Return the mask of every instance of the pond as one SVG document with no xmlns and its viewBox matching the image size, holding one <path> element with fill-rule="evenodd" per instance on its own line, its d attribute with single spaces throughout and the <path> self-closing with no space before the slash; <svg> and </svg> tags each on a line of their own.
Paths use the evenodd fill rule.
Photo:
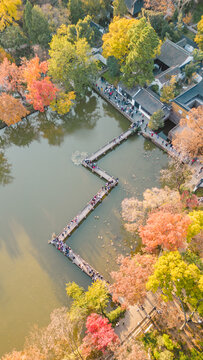
<svg viewBox="0 0 203 360">
<path fill-rule="evenodd" d="M 44 326 L 48 323 L 52 309 L 69 304 L 65 292 L 65 284 L 69 281 L 74 281 L 87 288 L 91 281 L 66 258 L 47 243 L 53 232 L 58 233 L 92 197 L 102 185 L 103 181 L 78 164 L 78 158 L 94 151 L 129 127 L 129 121 L 94 93 L 90 93 L 70 114 L 62 119 L 53 113 L 35 114 L 28 120 L 20 123 L 14 127 L 1 130 L 0 141 L 2 154 L 0 158 L 0 192 L 1 200 L 0 229 L 0 316 L 1 320 L 0 337 L 0 355 L 13 349 L 21 349 L 26 335 L 33 324 Z M 119 184 L 104 200 L 71 237 L 68 242 L 72 248 L 108 279 L 110 271 L 116 267 L 116 259 L 119 252 L 128 253 L 136 248 L 136 241 L 123 230 L 121 216 L 121 201 L 127 196 L 140 196 L 146 188 L 159 185 L 158 178 L 160 169 L 167 165 L 167 155 L 139 135 L 135 135 L 99 161 L 100 166 L 119 179 Z"/>
</svg>

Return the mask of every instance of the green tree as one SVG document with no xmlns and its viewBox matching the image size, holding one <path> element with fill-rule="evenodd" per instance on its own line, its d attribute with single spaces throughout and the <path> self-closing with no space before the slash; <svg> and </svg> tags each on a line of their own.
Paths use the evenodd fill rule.
<svg viewBox="0 0 203 360">
<path fill-rule="evenodd" d="M 90 57 L 91 50 L 86 40 L 81 38 L 74 43 L 72 43 L 68 40 L 68 36 L 60 33 L 60 28 L 56 35 L 54 35 L 50 44 L 50 48 L 49 52 L 50 58 L 48 62 L 49 64 L 49 73 L 55 81 L 60 83 L 62 82 L 65 87 L 67 91 L 75 91 L 76 95 L 79 96 L 84 93 L 91 84 L 97 73 L 97 68 L 96 61 Z"/>
<path fill-rule="evenodd" d="M 68 5 L 68 10 L 70 11 L 70 15 L 71 23 L 76 24 L 79 20 L 84 18 L 84 6 L 82 1 L 80 0 L 69 0 Z"/>
<path fill-rule="evenodd" d="M 28 30 L 29 35 L 30 39 L 33 44 L 38 44 L 44 47 L 48 47 L 48 43 L 49 43 L 51 39 L 51 35 L 49 27 L 48 22 L 40 7 L 37 5 L 35 5 L 32 10 L 32 19 L 31 26 Z"/>
<path fill-rule="evenodd" d="M 88 14 L 83 20 L 80 19 L 77 23 L 76 25 L 70 25 L 66 27 L 63 25 L 61 28 L 64 35 L 67 34 L 67 36 L 68 40 L 72 43 L 76 42 L 78 39 L 82 39 L 82 38 L 86 39 L 89 44 L 92 45 L 93 45 L 96 38 L 96 34 L 94 30 L 95 29 L 91 27 L 91 18 Z"/>
<path fill-rule="evenodd" d="M 27 0 L 24 10 L 23 17 L 23 25 L 24 31 L 25 31 L 28 36 L 29 34 L 29 32 L 32 26 L 32 5 L 29 0 Z"/>
<path fill-rule="evenodd" d="M 102 280 L 98 280 L 89 286 L 87 291 L 80 287 L 75 283 L 68 283 L 66 287 L 66 291 L 68 296 L 70 296 L 73 300 L 70 310 L 70 315 L 73 319 L 78 317 L 84 318 L 94 312 L 101 314 L 104 314 L 104 310 L 105 310 L 108 304 L 109 298 L 108 290 L 106 285 Z"/>
<path fill-rule="evenodd" d="M 203 50 L 198 49 L 194 49 L 193 54 L 194 61 L 200 63 L 198 62 L 202 63 L 203 59 Z"/>
<path fill-rule="evenodd" d="M 120 75 L 120 66 L 117 59 L 113 56 L 109 56 L 107 59 L 107 64 L 109 73 L 112 78 L 114 78 Z"/>
<path fill-rule="evenodd" d="M 118 16 L 122 17 L 128 12 L 125 2 L 125 0 L 114 0 L 113 5 L 113 16 Z"/>
<path fill-rule="evenodd" d="M 192 63 L 187 64 L 184 69 L 185 75 L 186 78 L 189 84 L 191 83 L 193 75 L 194 75 L 198 67 L 197 63 L 191 62 Z"/>
<path fill-rule="evenodd" d="M 164 125 L 164 111 L 161 109 L 159 110 L 158 111 L 153 113 L 150 119 L 149 124 L 148 124 L 150 129 L 156 130 L 163 127 Z"/>
<path fill-rule="evenodd" d="M 183 261 L 178 251 L 173 252 L 169 252 L 163 253 L 163 255 L 159 257 L 154 267 L 154 272 L 149 278 L 147 285 L 147 289 L 156 292 L 158 289 L 161 290 L 163 300 L 166 301 L 173 300 L 173 296 L 179 301 L 185 317 L 185 321 L 184 326 L 189 319 L 188 318 L 185 310 L 188 304 L 190 304 L 191 308 L 198 311 L 201 315 L 203 312 L 203 307 L 201 301 L 203 294 L 202 284 L 203 276 L 198 268 L 195 264 L 188 264 Z"/>
<path fill-rule="evenodd" d="M 129 48 L 129 52 L 126 58 L 125 64 L 120 68 L 123 73 L 123 80 L 129 87 L 133 87 L 134 85 L 138 84 L 142 86 L 147 82 L 148 83 L 152 81 L 154 77 L 153 74 L 154 63 L 153 60 L 158 52 L 160 43 L 158 36 L 155 31 L 150 24 L 145 18 L 141 18 L 138 22 L 133 25 L 129 31 L 129 35 L 130 41 L 128 48 Z"/>
<path fill-rule="evenodd" d="M 0 34 L 0 42 L 1 46 L 5 49 L 9 49 L 9 48 L 13 49 L 17 49 L 22 45 L 27 43 L 28 41 L 28 40 L 21 29 L 19 25 L 15 24 L 13 24 L 5 29 L 5 31 Z"/>
<path fill-rule="evenodd" d="M 11 164 L 9 164 L 3 152 L 0 152 L 0 184 L 2 185 L 6 185 L 12 182 L 13 178 L 11 175 Z"/>
</svg>

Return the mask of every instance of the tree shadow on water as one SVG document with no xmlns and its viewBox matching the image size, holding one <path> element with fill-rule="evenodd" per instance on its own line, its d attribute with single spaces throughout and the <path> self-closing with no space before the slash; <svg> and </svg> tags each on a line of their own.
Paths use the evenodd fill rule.
<svg viewBox="0 0 203 360">
<path fill-rule="evenodd" d="M 9 164 L 3 152 L 0 152 L 0 185 L 4 185 L 3 186 L 7 185 L 13 181 L 13 178 L 11 174 L 11 164 Z"/>
<path fill-rule="evenodd" d="M 39 140 L 39 135 L 38 131 L 32 122 L 28 119 L 24 119 L 24 120 L 12 127 L 5 128 L 4 137 L 7 144 L 13 144 L 17 146 L 22 147 L 28 146 L 35 140 Z"/>
</svg>

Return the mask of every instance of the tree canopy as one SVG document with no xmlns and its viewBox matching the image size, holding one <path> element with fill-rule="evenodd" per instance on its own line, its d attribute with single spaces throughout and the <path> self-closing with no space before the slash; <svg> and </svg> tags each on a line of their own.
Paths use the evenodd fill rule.
<svg viewBox="0 0 203 360">
<path fill-rule="evenodd" d="M 126 5 L 125 0 L 114 0 L 113 7 L 113 14 L 114 18 L 116 16 L 122 17 L 126 14 L 127 14 L 128 11 Z"/>
<path fill-rule="evenodd" d="M 147 285 L 147 289 L 154 292 L 160 289 L 163 295 L 162 296 L 165 301 L 172 300 L 173 298 L 173 294 L 184 304 L 189 303 L 193 309 L 198 310 L 201 316 L 203 312 L 203 306 L 201 300 L 203 295 L 202 282 L 203 276 L 198 268 L 195 264 L 188 264 L 182 260 L 180 253 L 176 251 L 174 252 L 168 252 L 159 257 L 154 267 L 154 272 L 149 278 Z"/>
<path fill-rule="evenodd" d="M 86 321 L 86 329 L 87 327 L 86 335 L 83 339 L 82 348 L 82 353 L 87 359 L 92 353 L 99 352 L 106 354 L 107 350 L 112 350 L 119 344 L 119 340 L 107 318 L 102 317 L 102 316 L 95 313 L 91 313 L 93 314 L 89 315 Z"/>
<path fill-rule="evenodd" d="M 84 318 L 93 312 L 97 313 L 102 314 L 107 306 L 109 299 L 108 290 L 105 283 L 100 280 L 98 280 L 89 286 L 87 291 L 85 292 L 83 288 L 78 286 L 76 283 L 68 283 L 66 289 L 67 295 L 71 297 L 73 300 L 70 310 L 70 315 L 71 313 L 72 318 L 78 317 Z"/>
<path fill-rule="evenodd" d="M 152 274 L 153 269 L 153 265 L 155 262 L 155 258 L 151 255 L 146 254 L 142 255 L 136 254 L 132 257 L 125 257 L 121 256 L 118 258 L 119 270 L 111 273 L 111 275 L 114 281 L 113 285 L 111 287 L 113 294 L 113 300 L 118 301 L 120 297 L 124 298 L 124 305 L 133 305 L 138 302 L 142 303 L 146 294 L 146 283 L 150 274 Z"/>
<path fill-rule="evenodd" d="M 153 113 L 148 124 L 149 128 L 154 129 L 152 130 L 156 130 L 163 127 L 164 125 L 164 111 L 161 109 L 159 110 L 158 111 Z"/>
<path fill-rule="evenodd" d="M 146 225 L 140 227 L 139 231 L 142 241 L 142 243 L 146 246 L 146 250 L 151 252 L 159 247 L 165 250 L 174 250 L 181 249 L 185 248 L 186 244 L 188 228 L 191 222 L 190 218 L 188 216 L 181 213 L 171 213 L 167 211 L 161 209 L 161 210 L 149 214 Z"/>
<path fill-rule="evenodd" d="M 69 41 L 67 34 L 64 34 L 64 26 L 61 34 L 61 28 L 58 30 L 56 35 L 54 35 L 50 44 L 50 48 L 49 52 L 50 58 L 48 61 L 49 67 L 49 73 L 53 79 L 57 82 L 62 83 L 67 91 L 75 91 L 76 95 L 82 95 L 87 89 L 91 82 L 94 78 L 97 69 L 96 62 L 90 56 L 91 51 L 89 45 L 85 39 L 79 39 L 73 43 Z"/>
<path fill-rule="evenodd" d="M 138 20 L 136 19 L 128 19 L 115 17 L 109 27 L 109 33 L 103 35 L 103 52 L 105 57 L 114 56 L 120 63 L 123 75 L 122 79 L 130 88 L 137 84 L 143 86 L 145 83 L 153 80 L 153 70 L 154 66 L 153 59 L 159 51 L 159 39 L 155 31 L 150 24 L 144 17 Z"/>
<path fill-rule="evenodd" d="M 192 108 L 188 113 L 188 115 L 180 120 L 180 130 L 174 137 L 172 142 L 175 148 L 185 154 L 189 155 L 193 157 L 203 154 L 203 105 L 201 105 L 196 108 Z"/>
<path fill-rule="evenodd" d="M 202 49 L 203 51 L 203 16 L 202 14 L 201 20 L 198 22 L 197 27 L 197 34 L 195 38 L 195 41 L 198 45 L 201 51 Z"/>
<path fill-rule="evenodd" d="M 5 28 L 13 23 L 13 21 L 19 20 L 21 17 L 21 11 L 22 1 L 20 0 L 0 0 L 0 31 L 4 30 Z"/>
<path fill-rule="evenodd" d="M 113 21 L 110 23 L 109 28 L 109 32 L 103 35 L 103 53 L 104 57 L 108 58 L 110 56 L 114 56 L 120 63 L 124 62 L 129 50 L 128 48 L 130 40 L 130 36 L 129 31 L 132 26 L 138 22 L 138 20 L 134 19 L 128 19 L 124 18 L 114 17 Z"/>
</svg>

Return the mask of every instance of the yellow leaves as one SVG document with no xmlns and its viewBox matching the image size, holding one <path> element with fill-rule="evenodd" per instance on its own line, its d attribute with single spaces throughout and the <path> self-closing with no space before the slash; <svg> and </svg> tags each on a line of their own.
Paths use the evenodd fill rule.
<svg viewBox="0 0 203 360">
<path fill-rule="evenodd" d="M 174 91 L 175 89 L 176 77 L 173 75 L 172 77 L 171 75 L 171 79 L 169 85 L 164 85 L 161 91 L 161 95 L 160 100 L 167 103 L 175 97 Z"/>
<path fill-rule="evenodd" d="M 188 229 L 188 231 L 187 240 L 190 241 L 192 237 L 193 237 L 199 233 L 203 230 L 203 211 L 201 210 L 197 211 L 193 210 L 195 211 L 189 213 L 189 216 L 192 222 Z"/>
<path fill-rule="evenodd" d="M 200 50 L 203 50 L 203 14 L 201 18 L 201 19 L 197 25 L 197 30 L 198 30 L 197 34 L 195 38 L 195 42 L 199 45 Z"/>
<path fill-rule="evenodd" d="M 14 20 L 18 20 L 22 17 L 21 16 L 20 8 L 22 4 L 21 0 L 0 0 L 0 31 L 4 30 L 6 27 L 7 26 L 11 24 Z"/>
<path fill-rule="evenodd" d="M 130 40 L 129 30 L 130 30 L 132 26 L 138 22 L 138 20 L 132 19 L 128 19 L 124 18 L 114 17 L 113 21 L 109 26 L 109 31 L 108 33 L 103 35 L 103 53 L 104 57 L 114 56 L 116 58 L 122 63 L 124 60 L 129 50 L 128 47 Z"/>
<path fill-rule="evenodd" d="M 63 115 L 69 112 L 69 111 L 71 107 L 74 103 L 74 101 L 76 97 L 75 93 L 72 91 L 67 94 L 63 92 L 60 92 L 59 95 L 56 100 L 53 101 L 50 105 L 50 106 L 53 111 L 57 111 L 59 114 Z"/>
</svg>

